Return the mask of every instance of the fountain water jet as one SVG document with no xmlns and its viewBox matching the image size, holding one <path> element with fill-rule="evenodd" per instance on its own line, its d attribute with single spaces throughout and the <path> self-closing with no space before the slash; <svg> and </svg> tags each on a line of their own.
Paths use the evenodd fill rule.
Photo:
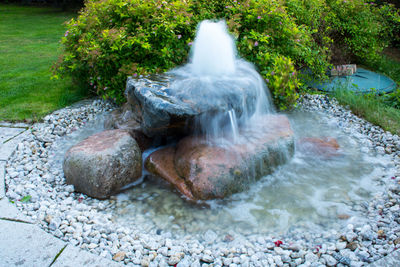
<svg viewBox="0 0 400 267">
<path fill-rule="evenodd" d="M 200 76 L 209 75 L 211 76 L 228 75 L 235 73 L 235 63 L 236 55 L 235 46 L 231 36 L 227 32 L 226 24 L 222 21 L 216 23 L 207 20 L 200 23 L 198 30 L 193 46 L 193 52 L 191 61 L 192 73 Z"/>
<path fill-rule="evenodd" d="M 192 49 L 189 63 L 168 72 L 176 77 L 170 84 L 171 91 L 178 97 L 184 98 L 190 92 L 200 91 L 205 101 L 212 103 L 214 108 L 201 114 L 195 118 L 196 129 L 195 134 L 207 137 L 208 141 L 214 142 L 231 136 L 236 143 L 240 140 L 238 126 L 249 127 L 264 114 L 272 113 L 274 109 L 270 99 L 269 92 L 262 78 L 255 69 L 253 65 L 237 56 L 235 43 L 233 37 L 228 33 L 225 21 L 214 22 L 207 20 L 200 23 Z M 240 101 L 232 101 L 232 97 Z M 246 97 L 252 98 L 250 102 Z M 236 106 L 231 107 L 233 102 Z"/>
</svg>

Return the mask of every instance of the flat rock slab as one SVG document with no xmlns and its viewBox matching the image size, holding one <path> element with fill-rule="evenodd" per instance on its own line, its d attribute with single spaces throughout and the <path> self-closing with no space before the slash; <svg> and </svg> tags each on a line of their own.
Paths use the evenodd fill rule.
<svg viewBox="0 0 400 267">
<path fill-rule="evenodd" d="M 247 129 L 242 129 L 238 143 L 225 145 L 214 144 L 200 137 L 187 136 L 179 142 L 176 147 L 168 147 L 154 152 L 147 158 L 145 166 L 149 172 L 161 177 L 171 183 L 183 194 L 190 199 L 201 200 L 224 198 L 234 193 L 247 190 L 251 183 L 272 172 L 274 168 L 287 162 L 294 153 L 294 136 L 289 121 L 286 116 L 278 115 L 267 115 L 257 119 L 257 126 Z"/>
<path fill-rule="evenodd" d="M 26 129 L 30 127 L 31 125 L 31 124 L 19 122 L 15 123 L 7 122 L 0 122 L 0 127 L 18 128 L 24 128 Z"/>
<path fill-rule="evenodd" d="M 174 74 L 162 74 L 144 78 L 128 78 L 125 92 L 128 103 L 131 107 L 132 113 L 136 114 L 135 120 L 140 122 L 142 132 L 150 137 L 162 135 L 167 135 L 187 133 L 189 131 L 188 126 L 193 125 L 193 120 L 200 116 L 211 116 L 215 114 L 224 114 L 233 109 L 238 116 L 244 113 L 250 115 L 254 113 L 257 99 L 260 82 L 257 78 L 253 79 L 235 79 L 236 76 L 231 79 L 205 79 L 193 77 L 185 77 Z M 244 70 L 240 77 L 254 77 L 255 70 L 250 68 L 246 73 Z"/>
<path fill-rule="evenodd" d="M 50 265 L 56 256 L 66 244 L 62 241 L 45 232 L 35 225 L 4 220 L 0 220 L 0 266 L 24 266 L 28 267 L 37 266 L 50 266 Z"/>
<path fill-rule="evenodd" d="M 32 219 L 22 214 L 13 203 L 9 202 L 8 198 L 4 198 L 0 200 L 0 219 L 14 220 L 24 222 L 31 223 L 35 222 Z"/>
<path fill-rule="evenodd" d="M 88 252 L 79 249 L 79 248 L 68 245 L 63 251 L 51 267 L 76 267 L 80 266 L 101 267 L 114 267 L 121 266 L 123 265 L 118 263 Z"/>
<path fill-rule="evenodd" d="M 29 133 L 29 131 L 25 129 L 21 128 L 8 128 L 0 127 L 0 136 L 1 136 L 5 137 L 0 142 L 0 160 L 4 161 L 8 159 L 12 154 L 14 151 L 16 147 L 22 140 L 26 138 Z M 2 131 L 6 131 L 4 132 L 4 136 L 1 132 Z"/>
<path fill-rule="evenodd" d="M 400 266 L 400 251 L 395 251 L 391 253 L 377 261 L 367 266 L 372 267 L 387 267 Z"/>
<path fill-rule="evenodd" d="M 16 128 L 4 127 L 0 127 L 0 143 L 2 144 L 8 140 L 16 136 L 26 130 L 27 129 L 21 128 Z"/>
<path fill-rule="evenodd" d="M 0 161 L 0 199 L 3 199 L 5 196 L 5 163 L 6 165 L 5 161 Z"/>
</svg>

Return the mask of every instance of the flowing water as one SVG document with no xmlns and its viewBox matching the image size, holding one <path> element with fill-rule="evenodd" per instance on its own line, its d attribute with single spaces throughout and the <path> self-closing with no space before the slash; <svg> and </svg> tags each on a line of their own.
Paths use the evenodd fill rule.
<svg viewBox="0 0 400 267">
<path fill-rule="evenodd" d="M 269 94 L 269 91 L 262 78 L 253 65 L 238 56 L 234 40 L 228 31 L 225 21 L 214 22 L 206 20 L 199 24 L 189 61 L 186 65 L 177 68 L 169 72 L 174 78 L 169 87 L 175 96 L 183 99 L 194 92 L 196 96 L 194 100 L 200 107 L 206 105 L 212 107 L 208 113 L 204 113 L 196 118 L 195 134 L 206 136 L 209 141 L 221 140 L 226 137 L 237 138 L 239 133 L 238 126 L 245 127 L 254 118 L 274 111 Z M 188 102 L 193 101 L 189 98 Z"/>
<path fill-rule="evenodd" d="M 206 20 L 199 24 L 194 43 L 189 67 L 191 76 L 209 76 L 234 75 L 236 70 L 236 51 L 235 44 L 232 37 L 228 33 L 226 25 L 224 21 L 217 22 L 213 22 Z"/>
<path fill-rule="evenodd" d="M 142 183 L 126 190 L 118 195 L 112 210 L 113 218 L 117 223 L 146 231 L 167 231 L 180 236 L 201 234 L 210 229 L 218 233 L 284 233 L 289 229 L 300 226 L 312 229 L 338 227 L 344 222 L 337 217 L 364 217 L 357 210 L 358 206 L 369 199 L 374 193 L 383 190 L 377 181 L 388 171 L 389 159 L 380 157 L 371 152 L 367 153 L 363 150 L 364 144 L 360 143 L 358 138 L 352 137 L 340 130 L 335 121 L 322 114 L 298 112 L 289 116 L 297 140 L 306 137 L 323 137 L 328 136 L 336 138 L 340 146 L 338 154 L 325 157 L 297 150 L 292 160 L 287 164 L 280 167 L 273 173 L 252 184 L 249 191 L 236 194 L 224 200 L 216 200 L 195 204 L 187 202 L 168 184 L 160 179 L 145 177 Z M 98 119 L 93 123 L 58 142 L 52 162 L 60 169 L 65 151 L 77 142 L 102 129 L 102 120 Z"/>
<path fill-rule="evenodd" d="M 253 183 L 249 191 L 236 194 L 224 200 L 207 201 L 200 204 L 192 204 L 181 198 L 178 193 L 173 191 L 169 185 L 161 181 L 153 179 L 146 179 L 142 185 L 128 190 L 120 195 L 118 204 L 114 212 L 115 220 L 120 222 L 126 223 L 139 214 L 146 218 L 146 222 L 164 231 L 172 231 L 180 235 L 201 233 L 210 229 L 221 233 L 257 233 L 278 232 L 283 233 L 292 227 L 300 225 L 313 228 L 318 227 L 333 227 L 342 221 L 337 217 L 350 217 L 359 215 L 354 208 L 370 198 L 373 193 L 381 189 L 376 181 L 384 175 L 386 168 L 390 161 L 386 158 L 361 152 L 362 145 L 355 139 L 338 130 L 336 125 L 329 125 L 329 121 L 325 123 L 321 123 L 325 118 L 321 115 L 301 112 L 289 115 L 298 140 L 304 137 L 324 137 L 328 136 L 336 138 L 340 146 L 339 154 L 326 157 L 311 153 L 296 151 L 294 158 L 287 164 L 278 168 L 273 174 L 263 177 L 260 181 Z"/>
<path fill-rule="evenodd" d="M 232 139 L 233 143 L 237 143 L 238 142 L 239 134 L 239 129 L 237 120 L 236 116 L 236 112 L 235 114 L 234 110 L 229 110 L 228 115 L 229 113 L 229 118 L 232 134 Z"/>
</svg>

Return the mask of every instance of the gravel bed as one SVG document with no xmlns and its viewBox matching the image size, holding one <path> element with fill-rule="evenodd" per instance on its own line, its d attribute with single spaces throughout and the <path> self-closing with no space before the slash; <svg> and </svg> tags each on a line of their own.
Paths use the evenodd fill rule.
<svg viewBox="0 0 400 267">
<path fill-rule="evenodd" d="M 94 100 L 84 104 L 63 109 L 45 117 L 44 122 L 33 125 L 29 136 L 19 144 L 6 165 L 6 178 L 7 195 L 23 213 L 33 218 L 44 229 L 57 237 L 92 253 L 124 263 L 130 266 L 166 266 L 170 265 L 183 266 L 356 266 L 363 266 L 379 259 L 400 247 L 400 138 L 387 132 L 359 118 L 333 100 L 321 95 L 307 95 L 301 99 L 299 108 L 307 111 L 322 112 L 347 134 L 355 137 L 364 145 L 365 152 L 372 150 L 389 158 L 389 168 L 394 169 L 393 174 L 383 176 L 378 182 L 384 185 L 385 190 L 374 195 L 371 200 L 354 207 L 364 215 L 364 220 L 349 219 L 341 230 L 329 229 L 314 231 L 299 228 L 291 229 L 283 235 L 259 235 L 255 234 L 219 237 L 218 233 L 210 230 L 196 237 L 188 235 L 175 239 L 171 233 L 158 231 L 150 227 L 146 228 L 146 221 L 142 230 L 124 227 L 115 223 L 110 212 L 117 199 L 97 200 L 75 192 L 73 186 L 65 185 L 62 170 L 53 167 L 52 158 L 57 142 L 91 121 L 98 119 L 97 115 L 112 110 L 113 106 L 101 100 Z M 140 215 L 135 215 L 132 220 L 140 219 Z M 27 195 L 32 197 L 25 202 Z"/>
</svg>

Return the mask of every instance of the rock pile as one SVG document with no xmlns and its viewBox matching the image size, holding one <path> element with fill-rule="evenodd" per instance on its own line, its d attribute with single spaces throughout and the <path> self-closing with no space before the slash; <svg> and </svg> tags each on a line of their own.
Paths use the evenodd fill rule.
<svg viewBox="0 0 400 267">
<path fill-rule="evenodd" d="M 205 114 L 223 114 L 232 109 L 238 115 L 245 113 L 249 115 L 254 113 L 257 91 L 248 80 L 236 83 L 218 81 L 219 90 L 212 90 L 207 87 L 203 88 L 199 85 L 192 88 L 170 88 L 171 77 L 159 75 L 153 80 L 145 78 L 135 79 L 128 77 L 126 92 L 127 103 L 118 111 L 114 111 L 105 123 L 107 127 L 120 129 L 95 135 L 70 149 L 65 157 L 64 168 L 67 183 L 74 185 L 76 190 L 92 197 L 105 198 L 141 176 L 140 168 L 142 161 L 141 152 L 161 139 L 172 139 L 179 140 L 183 134 L 193 134 L 194 121 Z M 284 115 L 266 116 L 258 120 L 256 125 L 242 129 L 242 137 L 247 145 L 235 145 L 229 148 L 223 148 L 216 145 L 207 145 L 208 140 L 190 135 L 181 140 L 175 150 L 168 148 L 151 155 L 146 164 L 148 170 L 170 182 L 185 196 L 193 200 L 202 200 L 222 198 L 249 188 L 249 182 L 257 180 L 261 177 L 272 172 L 273 168 L 285 163 L 294 153 L 294 138 L 289 121 Z M 192 86 L 194 82 L 190 81 L 187 85 Z"/>
</svg>

